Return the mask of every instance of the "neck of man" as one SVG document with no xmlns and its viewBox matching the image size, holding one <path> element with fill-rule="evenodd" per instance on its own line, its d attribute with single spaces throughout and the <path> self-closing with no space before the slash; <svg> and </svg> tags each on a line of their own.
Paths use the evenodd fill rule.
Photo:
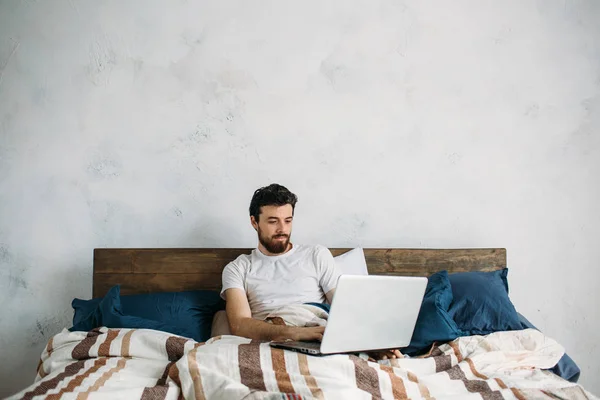
<svg viewBox="0 0 600 400">
<path fill-rule="evenodd" d="M 270 252 L 259 242 L 258 248 L 261 253 L 267 256 L 278 256 L 286 253 L 291 250 L 293 246 L 291 242 L 288 242 L 287 248 L 283 252 L 279 253 L 272 253 Z"/>
</svg>

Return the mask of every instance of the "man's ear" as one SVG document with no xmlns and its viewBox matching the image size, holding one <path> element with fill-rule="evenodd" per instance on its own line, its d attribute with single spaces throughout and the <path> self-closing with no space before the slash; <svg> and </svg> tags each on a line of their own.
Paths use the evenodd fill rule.
<svg viewBox="0 0 600 400">
<path fill-rule="evenodd" d="M 250 216 L 250 220 L 252 225 L 255 230 L 258 230 L 258 223 L 255 219 L 254 216 Z"/>
</svg>

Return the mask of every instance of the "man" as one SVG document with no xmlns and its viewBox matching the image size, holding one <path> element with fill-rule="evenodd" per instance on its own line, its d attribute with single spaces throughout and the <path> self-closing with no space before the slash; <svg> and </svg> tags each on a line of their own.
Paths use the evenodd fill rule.
<svg viewBox="0 0 600 400">
<path fill-rule="evenodd" d="M 265 322 L 264 318 L 272 311 L 287 304 L 322 303 L 326 301 L 331 304 L 340 274 L 330 251 L 324 246 L 295 245 L 290 242 L 294 212 L 297 196 L 281 185 L 272 184 L 255 191 L 250 204 L 250 221 L 258 236 L 259 246 L 249 255 L 241 255 L 225 267 L 222 277 L 223 283 L 221 295 L 226 301 L 226 312 L 232 334 L 258 340 L 322 340 L 325 327 L 295 327 L 276 325 Z M 394 350 L 386 355 L 393 357 L 401 355 L 398 351 Z"/>
</svg>

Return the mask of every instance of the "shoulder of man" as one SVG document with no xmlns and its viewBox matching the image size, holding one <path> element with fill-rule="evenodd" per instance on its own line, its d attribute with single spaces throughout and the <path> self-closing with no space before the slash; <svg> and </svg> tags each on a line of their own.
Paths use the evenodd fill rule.
<svg viewBox="0 0 600 400">
<path fill-rule="evenodd" d="M 318 244 L 295 244 L 293 245 L 299 249 L 310 251 L 322 251 L 327 250 L 329 249 L 325 246 Z"/>
<path fill-rule="evenodd" d="M 328 247 L 322 245 L 316 244 L 318 245 L 311 245 L 306 247 L 310 249 L 310 250 L 312 254 L 315 261 L 316 262 L 333 258 L 332 254 Z"/>
<path fill-rule="evenodd" d="M 312 245 L 313 248 L 315 253 L 322 253 L 320 252 L 331 254 L 331 252 L 328 247 L 324 246 L 325 245 L 315 244 L 317 245 Z"/>
<path fill-rule="evenodd" d="M 317 255 L 323 253 L 323 252 L 327 253 L 328 252 L 330 253 L 329 249 L 325 246 L 317 244 L 294 244 L 294 247 L 296 247 L 296 251 L 297 253 L 301 253 L 305 255 L 309 254 L 313 255 Z"/>
<path fill-rule="evenodd" d="M 242 254 L 232 261 L 231 261 L 224 267 L 227 269 L 232 269 L 243 270 L 247 268 L 251 263 L 251 254 Z"/>
</svg>

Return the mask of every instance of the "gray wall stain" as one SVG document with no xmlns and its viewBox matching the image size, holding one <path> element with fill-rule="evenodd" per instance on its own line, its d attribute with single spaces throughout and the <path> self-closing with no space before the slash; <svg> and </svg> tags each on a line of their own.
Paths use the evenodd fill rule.
<svg viewBox="0 0 600 400">
<path fill-rule="evenodd" d="M 540 106 L 537 104 L 533 104 L 527 108 L 524 114 L 524 115 L 529 116 L 532 118 L 537 118 L 539 115 L 540 110 Z"/>
<path fill-rule="evenodd" d="M 190 135 L 189 135 L 188 139 L 192 142 L 199 144 L 211 142 L 213 138 L 210 127 L 200 124 L 199 123 Z"/>
<path fill-rule="evenodd" d="M 44 328 L 39 321 L 36 321 L 36 325 L 40 334 L 43 336 L 44 336 Z"/>
<path fill-rule="evenodd" d="M 0 244 L 0 264 L 5 264 L 7 265 L 12 264 L 14 259 L 13 256 L 6 245 Z"/>
<path fill-rule="evenodd" d="M 89 46 L 89 62 L 86 68 L 86 74 L 89 81 L 98 86 L 101 85 L 107 85 L 110 81 L 111 72 L 117 64 L 117 55 L 110 40 L 106 34 L 104 34 L 96 38 L 97 39 Z"/>
<path fill-rule="evenodd" d="M 585 99 L 579 104 L 583 114 L 581 122 L 568 136 L 563 147 L 563 153 L 566 154 L 580 155 L 584 156 L 597 155 L 600 149 L 600 137 L 597 126 L 600 125 L 600 85 L 598 85 L 598 95 Z"/>
<path fill-rule="evenodd" d="M 8 287 L 9 291 L 13 287 L 17 289 L 27 289 L 28 286 L 26 281 L 21 277 L 19 276 L 15 276 L 10 273 L 9 278 L 9 283 Z"/>
<path fill-rule="evenodd" d="M 110 155 L 96 154 L 86 167 L 88 174 L 94 178 L 106 179 L 115 178 L 119 176 L 121 172 L 122 168 L 121 162 L 115 157 Z"/>
<path fill-rule="evenodd" d="M 8 246 L 0 244 L 0 278 L 0 288 L 4 289 L 0 291 L 0 297 L 3 301 L 3 303 L 10 303 L 20 296 L 22 292 L 27 292 L 28 287 L 28 283 L 26 279 L 26 275 L 30 267 L 14 255 Z"/>
<path fill-rule="evenodd" d="M 65 327 L 65 323 L 64 316 L 60 315 L 53 315 L 51 316 L 46 316 L 36 319 L 27 330 L 27 340 L 31 346 L 44 345 L 48 342 L 49 339 Z"/>
<path fill-rule="evenodd" d="M 174 207 L 173 210 L 172 210 L 175 215 L 175 216 L 180 217 L 182 217 L 183 213 L 178 207 Z"/>
<path fill-rule="evenodd" d="M 45 106 L 48 101 L 48 96 L 47 79 L 48 78 L 44 77 L 42 82 L 36 87 L 32 91 L 32 101 L 37 105 L 41 107 Z"/>
<path fill-rule="evenodd" d="M 324 76 L 334 90 L 335 90 L 339 83 L 340 79 L 343 79 L 346 69 L 343 65 L 336 65 L 325 59 L 321 64 L 319 69 L 320 73 Z"/>
<path fill-rule="evenodd" d="M 5 60 L 0 60 L 0 88 L 2 85 L 5 71 L 7 68 L 11 60 L 15 55 L 20 46 L 20 42 L 16 40 L 11 38 L 11 48 Z"/>
<path fill-rule="evenodd" d="M 446 155 L 447 158 L 450 163 L 450 164 L 455 165 L 459 163 L 463 157 L 462 153 L 454 152 L 453 153 L 447 154 Z"/>
</svg>

